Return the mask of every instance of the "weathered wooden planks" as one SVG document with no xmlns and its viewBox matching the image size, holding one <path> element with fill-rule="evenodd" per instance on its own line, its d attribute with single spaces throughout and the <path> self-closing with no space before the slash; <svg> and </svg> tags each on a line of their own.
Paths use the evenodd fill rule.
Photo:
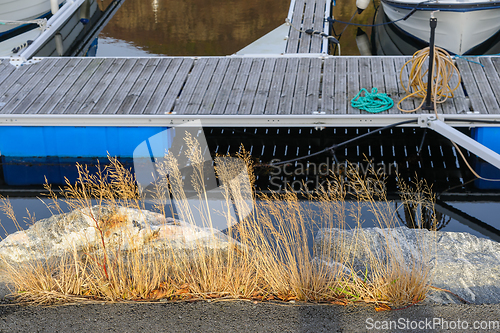
<svg viewBox="0 0 500 333">
<path fill-rule="evenodd" d="M 327 114 L 334 114 L 335 110 L 335 83 L 336 85 L 335 76 L 335 62 L 333 58 L 329 58 L 324 61 L 323 67 L 324 66 L 322 78 L 321 93 L 321 111 Z"/>
<path fill-rule="evenodd" d="M 372 66 L 376 69 L 376 73 L 380 70 L 383 72 L 383 84 L 384 90 L 379 92 L 385 93 L 394 100 L 394 106 L 387 112 L 391 114 L 400 112 L 397 107 L 397 103 L 399 102 L 400 98 L 398 85 L 399 77 L 399 73 L 395 68 L 393 59 L 386 57 L 382 57 L 380 58 L 373 58 L 372 62 L 379 62 L 378 59 L 380 59 L 380 63 L 381 69 L 379 69 L 379 65 Z"/>
<path fill-rule="evenodd" d="M 209 114 L 212 112 L 217 95 L 220 90 L 228 68 L 230 62 L 228 58 L 223 58 L 218 61 L 216 70 L 212 76 L 211 82 L 203 99 L 200 106 L 199 114 Z"/>
<path fill-rule="evenodd" d="M 291 20 L 292 25 L 289 30 L 289 34 L 286 49 L 286 53 L 298 53 L 299 43 L 302 33 L 298 31 L 302 28 L 302 23 L 303 13 L 305 6 L 305 0 L 295 0 L 294 4 L 293 13 Z"/>
<path fill-rule="evenodd" d="M 322 112 L 326 114 L 348 114 L 363 115 L 369 113 L 350 107 L 350 100 L 363 88 L 370 89 L 376 86 L 381 93 L 387 93 L 396 103 L 406 94 L 399 80 L 399 73 L 407 57 L 353 57 L 277 56 L 273 57 L 210 57 L 196 58 L 188 57 L 140 58 L 47 58 L 36 64 L 23 66 L 17 69 L 7 64 L 0 63 L 0 113 L 7 114 L 130 114 L 143 115 L 172 113 L 195 115 L 223 114 L 232 115 L 301 115 Z M 484 67 L 477 63 L 459 60 L 458 64 L 465 89 L 460 85 L 453 98 L 438 107 L 438 113 L 457 114 L 468 110 L 467 97 L 471 101 L 472 110 L 483 113 L 500 114 L 500 57 L 483 57 L 477 59 Z M 402 103 L 403 108 L 412 109 L 420 103 L 419 99 L 410 99 Z M 394 107 L 384 114 L 401 114 L 398 108 Z M 407 70 L 403 68 L 403 85 L 408 83 Z M 457 82 L 455 77 L 452 84 Z"/>
<path fill-rule="evenodd" d="M 492 64 L 490 59 L 473 58 L 478 63 L 470 62 L 469 66 L 470 66 L 474 76 L 474 78 L 478 85 L 481 94 L 481 98 L 484 102 L 487 112 L 496 114 L 500 113 L 499 99 L 500 97 L 500 80 L 498 74 L 495 70 L 494 65 Z"/>
<path fill-rule="evenodd" d="M 264 114 L 277 114 L 279 107 L 279 100 L 283 87 L 286 67 L 288 59 L 284 58 L 277 58 L 274 71 L 272 78 L 270 89 L 264 112 Z"/>
<path fill-rule="evenodd" d="M 366 58 L 369 62 L 370 66 L 371 78 L 373 87 L 377 88 L 379 93 L 386 93 L 387 95 L 387 88 L 384 79 L 384 74 L 382 60 L 382 59 L 378 57 L 376 58 Z M 389 113 L 389 109 L 388 111 L 384 111 L 383 113 Z M 364 87 L 369 91 L 369 87 Z M 390 110 L 393 111 L 394 107 Z"/>
<path fill-rule="evenodd" d="M 259 82 L 254 102 L 252 107 L 251 114 L 262 114 L 265 110 L 267 100 L 270 93 L 273 76 L 275 70 L 276 60 L 275 58 L 266 59 L 259 79 Z"/>
<path fill-rule="evenodd" d="M 347 101 L 348 97 L 347 92 L 347 78 L 346 74 L 347 70 L 347 58 L 339 58 L 335 60 L 335 64 L 336 68 L 335 73 L 335 92 L 334 96 L 335 102 L 334 114 L 347 114 L 347 105 L 348 105 Z"/>
<path fill-rule="evenodd" d="M 352 107 L 350 101 L 357 95 L 360 90 L 360 83 L 359 81 L 361 74 L 359 71 L 359 59 L 354 57 L 349 57 L 347 60 L 347 65 L 346 69 L 347 73 L 347 90 L 346 94 L 347 112 L 349 114 L 359 114 L 360 110 Z"/>
<path fill-rule="evenodd" d="M 7 103 L 6 108 L 10 108 L 14 109 L 13 113 L 25 113 L 35 101 L 37 101 L 40 95 L 45 89 L 45 87 L 51 83 L 58 75 L 61 72 L 66 72 L 68 68 L 71 68 L 71 66 L 65 67 L 71 59 L 61 59 L 48 65 L 45 70 L 38 71 L 38 75 L 41 80 L 36 80 L 36 84 L 33 88 L 28 86 L 26 91 L 22 91 L 17 94 L 22 98 L 17 98 L 15 104 L 13 99 L 8 105 Z"/>
<path fill-rule="evenodd" d="M 42 114 L 59 113 L 64 113 L 64 104 L 60 103 L 68 101 L 79 91 L 79 87 L 73 88 L 89 78 L 87 77 L 96 70 L 100 63 L 100 60 L 94 60 L 90 59 L 82 59 L 72 70 L 68 75 L 59 79 L 64 80 L 57 84 L 58 80 L 54 80 L 52 84 L 47 87 L 36 99 L 40 99 L 40 106 L 36 106 L 32 105 L 32 113 Z M 48 98 L 45 103 L 42 103 L 45 98 Z"/>
<path fill-rule="evenodd" d="M 321 78 L 322 64 L 321 59 L 317 58 L 313 58 L 310 60 L 310 64 L 306 97 L 306 102 L 304 110 L 300 113 L 310 114 L 314 112 L 319 111 L 319 98 Z"/>
<path fill-rule="evenodd" d="M 231 92 L 231 90 L 236 79 L 237 73 L 241 65 L 242 59 L 240 58 L 231 58 L 226 72 L 218 93 L 217 98 L 212 109 L 212 114 L 224 114 Z"/>
<path fill-rule="evenodd" d="M 22 67 L 11 74 L 0 87 L 0 113 L 13 113 L 16 107 L 32 89 L 35 89 L 37 85 L 42 79 L 52 66 L 56 64 L 56 60 L 48 58 L 34 66 L 29 66 L 25 69 Z"/>
<path fill-rule="evenodd" d="M 100 101 L 101 105 L 99 103 L 95 106 L 94 110 L 99 113 L 100 109 L 103 114 L 113 114 L 117 113 L 119 106 L 123 103 L 127 96 L 130 90 L 136 81 L 148 62 L 148 59 L 144 58 L 134 61 L 133 66 L 127 74 L 121 83 L 117 88 L 115 93 L 107 100 Z M 134 58 L 129 60 L 135 60 Z"/>
<path fill-rule="evenodd" d="M 115 60 L 107 70 L 103 76 L 96 74 L 89 82 L 84 89 L 83 95 L 87 95 L 87 97 L 79 109 L 76 113 L 83 114 L 89 114 L 94 108 L 100 100 L 105 100 L 108 94 L 112 93 L 116 86 L 120 85 L 122 81 L 121 77 L 127 75 L 131 67 L 130 62 L 126 63 L 127 59 L 123 58 L 120 58 Z M 105 106 L 96 110 L 101 113 Z M 118 80 L 114 79 L 118 76 Z M 123 67 L 125 63 L 127 66 Z"/>
<path fill-rule="evenodd" d="M 293 101 L 294 97 L 294 92 L 296 85 L 297 74 L 298 72 L 299 58 L 287 58 L 287 65 L 285 71 L 285 75 L 283 84 L 283 88 L 280 95 L 279 100 L 279 105 L 278 114 L 290 114 Z"/>
<path fill-rule="evenodd" d="M 63 84 L 61 91 L 58 91 L 55 99 L 54 97 L 54 103 L 46 103 L 40 112 L 41 113 L 47 113 L 62 114 L 67 113 L 69 114 L 77 112 L 77 106 L 82 104 L 80 103 L 74 103 L 75 99 L 82 101 L 87 97 L 85 87 L 95 86 L 95 83 L 87 86 L 87 82 L 96 74 L 100 77 L 104 74 L 111 64 L 114 59 L 107 59 L 108 61 L 104 59 L 93 59 L 84 62 L 82 65 L 87 64 L 81 73 L 67 78 L 69 79 Z"/>
<path fill-rule="evenodd" d="M 168 77 L 167 71 L 170 65 L 173 60 L 172 58 L 162 58 L 151 75 L 148 81 L 142 90 L 137 100 L 133 106 L 130 111 L 131 114 L 144 114 L 147 106 L 149 102 L 160 85 L 161 82 L 165 75 Z"/>
<path fill-rule="evenodd" d="M 331 5 L 330 1 L 322 0 L 316 0 L 314 16 L 313 21 L 314 21 L 313 26 L 315 30 L 320 31 L 324 31 L 324 26 L 329 24 L 328 21 L 325 21 L 325 11 L 327 5 Z M 311 37 L 310 48 L 310 52 L 312 53 L 327 52 L 327 50 L 323 50 L 322 47 L 323 39 L 318 36 Z"/>
<path fill-rule="evenodd" d="M 330 1 L 324 0 L 297 0 L 291 3 L 293 13 L 291 19 L 291 25 L 289 32 L 286 49 L 285 53 L 317 53 L 326 52 L 326 50 L 322 50 L 322 46 L 323 38 L 318 35 L 310 35 L 303 32 L 308 29 L 312 29 L 318 31 L 324 31 L 324 26 L 330 24 L 325 19 L 325 14 L 326 6 L 330 5 Z"/>
<path fill-rule="evenodd" d="M 401 99 L 402 101 L 399 105 L 402 110 L 413 111 L 420 102 L 421 101 L 417 101 L 417 105 L 414 102 L 415 98 L 411 98 L 403 99 L 408 94 L 404 87 L 408 88 L 409 84 L 409 75 L 408 66 L 404 66 L 408 59 L 400 57 L 396 57 L 392 59 L 388 58 L 389 60 L 384 63 L 384 70 L 388 72 L 388 76 L 389 75 L 396 77 L 396 81 L 398 88 L 398 94 L 393 97 L 396 105 Z M 401 83 L 400 77 L 403 81 Z"/>
<path fill-rule="evenodd" d="M 225 114 L 238 114 L 240 103 L 244 93 L 246 84 L 249 77 L 252 66 L 253 60 L 252 58 L 243 58 L 239 69 L 236 76 L 226 107 Z"/>
<path fill-rule="evenodd" d="M 137 78 L 128 92 L 126 92 L 126 96 L 121 104 L 119 104 L 119 100 L 115 103 L 116 113 L 119 114 L 127 114 L 131 113 L 131 110 L 139 98 L 143 90 L 144 89 L 153 73 L 156 71 L 157 67 L 160 62 L 160 58 L 151 58 L 147 63 L 142 70 Z"/>
<path fill-rule="evenodd" d="M 475 80 L 473 72 L 469 66 L 469 62 L 463 59 L 457 59 L 456 63 L 459 70 L 461 74 L 464 87 L 467 94 L 470 100 L 471 105 L 473 110 L 482 113 L 488 113 L 486 106 L 483 100 L 481 95 L 480 88 Z M 474 70 L 480 70 L 481 66 L 476 64 L 474 67 Z"/>
</svg>

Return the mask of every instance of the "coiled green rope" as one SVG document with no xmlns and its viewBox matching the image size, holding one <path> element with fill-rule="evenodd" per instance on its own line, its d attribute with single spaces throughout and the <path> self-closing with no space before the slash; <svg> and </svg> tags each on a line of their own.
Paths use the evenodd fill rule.
<svg viewBox="0 0 500 333">
<path fill-rule="evenodd" d="M 384 93 L 378 93 L 378 90 L 375 86 L 370 93 L 363 87 L 358 93 L 351 101 L 351 106 L 371 113 L 379 113 L 387 110 L 391 108 L 394 104 L 391 98 Z M 360 96 L 364 92 L 366 96 Z"/>
</svg>

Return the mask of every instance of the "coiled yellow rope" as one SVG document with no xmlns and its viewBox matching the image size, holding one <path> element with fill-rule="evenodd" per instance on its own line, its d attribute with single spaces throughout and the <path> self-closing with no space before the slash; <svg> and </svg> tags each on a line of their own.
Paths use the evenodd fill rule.
<svg viewBox="0 0 500 333">
<path fill-rule="evenodd" d="M 428 47 L 416 52 L 410 60 L 405 63 L 400 72 L 400 80 L 401 84 L 405 90 L 407 95 L 396 104 L 400 111 L 409 113 L 414 112 L 421 108 L 425 101 L 427 94 L 428 60 L 430 48 Z M 434 104 L 434 109 L 436 112 L 436 104 L 445 102 L 449 98 L 454 96 L 453 93 L 460 85 L 461 78 L 458 70 L 454 64 L 449 53 L 439 47 L 435 47 L 433 72 L 432 79 L 432 94 L 431 99 Z M 412 110 L 405 110 L 400 105 L 403 101 L 412 97 L 422 98 L 420 105 Z M 405 86 L 402 80 L 404 68 L 411 63 L 411 68 L 409 71 L 409 77 L 408 86 Z M 454 88 L 450 88 L 449 84 L 455 72 L 458 74 L 458 83 Z"/>
<path fill-rule="evenodd" d="M 428 66 L 426 66 L 429 55 L 430 48 L 428 47 L 416 52 L 411 59 L 404 64 L 400 73 L 400 81 L 407 94 L 407 95 L 396 104 L 400 111 L 409 113 L 414 112 L 421 108 L 425 102 L 427 95 L 427 90 Z M 457 68 L 453 63 L 452 59 L 448 52 L 436 46 L 434 52 L 434 62 L 432 80 L 432 94 L 431 99 L 434 104 L 434 110 L 437 118 L 437 104 L 445 102 L 449 98 L 454 97 L 453 93 L 460 86 L 461 78 L 460 74 Z M 411 110 L 405 110 L 400 107 L 401 101 L 411 97 L 423 98 L 420 104 L 417 108 Z M 456 143 L 450 140 L 468 168 L 477 179 L 481 179 L 487 181 L 500 181 L 500 179 L 490 179 L 482 177 L 473 169 Z M 402 77 L 404 69 L 410 62 L 412 66 L 409 72 L 409 80 L 407 88 L 403 83 Z M 458 79 L 457 85 L 453 88 L 450 88 L 449 84 L 455 72 L 457 73 Z"/>
</svg>

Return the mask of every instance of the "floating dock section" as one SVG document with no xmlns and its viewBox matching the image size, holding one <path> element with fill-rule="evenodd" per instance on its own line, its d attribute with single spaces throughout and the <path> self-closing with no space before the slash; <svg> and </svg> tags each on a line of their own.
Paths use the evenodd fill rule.
<svg viewBox="0 0 500 333">
<path fill-rule="evenodd" d="M 430 112 L 420 110 L 416 113 L 402 113 L 395 107 L 378 114 L 370 114 L 352 107 L 350 101 L 362 89 L 376 87 L 397 102 L 404 97 L 408 74 L 404 66 L 409 57 L 330 57 L 328 40 L 318 35 L 307 35 L 303 30 L 310 29 L 330 34 L 331 27 L 328 19 L 332 6 L 331 0 L 292 0 L 286 24 L 278 29 L 279 52 L 264 55 L 252 54 L 250 45 L 237 55 L 221 57 L 94 58 L 33 58 L 28 62 L 11 59 L 0 59 L 0 146 L 4 178 L 12 184 L 30 184 L 39 180 L 30 176 L 30 166 L 51 163 L 61 158 L 76 161 L 92 157 L 105 158 L 108 153 L 127 159 L 132 158 L 135 146 L 166 129 L 199 121 L 205 127 L 368 127 L 373 128 L 397 124 L 430 128 L 448 137 L 453 137 L 490 163 L 500 167 L 500 157 L 481 143 L 498 151 L 491 143 L 497 141 L 500 118 L 500 57 L 481 57 L 470 60 L 456 59 L 463 81 L 453 98 L 438 106 L 437 118 Z M 473 133 L 481 145 L 457 131 L 453 127 L 481 127 Z M 410 110 L 418 106 L 419 101 L 405 100 L 401 107 Z M 16 161 L 23 161 L 27 168 L 19 174 L 13 173 Z M 166 134 L 164 146 L 168 148 L 170 136 Z M 53 178 L 59 183 L 64 172 Z M 397 80 L 402 69 L 403 83 Z M 458 78 L 454 77 L 450 85 L 457 83 Z M 17 63 L 17 69 L 10 63 Z"/>
<path fill-rule="evenodd" d="M 5 173 L 10 161 L 17 159 L 54 157 L 65 158 L 95 156 L 105 158 L 108 153 L 130 159 L 135 144 L 164 129 L 198 120 L 206 127 L 379 127 L 405 121 L 404 126 L 421 126 L 431 114 L 420 110 L 416 113 L 402 113 L 396 107 L 379 114 L 370 114 L 352 107 L 349 101 L 363 88 L 378 87 L 380 92 L 385 92 L 397 103 L 406 93 L 397 77 L 408 57 L 340 57 L 305 54 L 287 54 L 272 56 L 182 57 L 142 58 L 47 58 L 35 59 L 17 69 L 5 58 L 0 65 L 0 145 Z M 459 58 L 456 62 L 464 81 L 453 97 L 438 107 L 439 120 L 453 127 L 496 127 L 500 121 L 500 57 L 480 57 L 471 62 Z M 481 129 L 475 139 L 486 145 L 498 141 L 490 136 L 496 133 Z M 413 109 L 418 101 L 407 100 L 402 106 L 407 109 Z"/>
</svg>

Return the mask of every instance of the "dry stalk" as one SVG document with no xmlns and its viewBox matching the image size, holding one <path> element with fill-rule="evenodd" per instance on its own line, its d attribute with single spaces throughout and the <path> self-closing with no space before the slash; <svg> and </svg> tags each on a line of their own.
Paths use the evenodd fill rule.
<svg viewBox="0 0 500 333">
<path fill-rule="evenodd" d="M 101 300 L 141 300 L 165 298 L 172 299 L 225 297 L 317 301 L 392 303 L 396 305 L 413 303 L 424 298 L 429 286 L 429 270 L 424 260 L 416 260 L 408 265 L 398 250 L 401 245 L 391 232 L 397 224 L 397 209 L 386 198 L 383 177 L 374 169 L 365 177 L 350 166 L 342 176 L 333 174 L 331 180 L 314 192 L 302 193 L 308 205 L 294 191 L 256 195 L 253 185 L 255 180 L 251 155 L 242 148 L 236 157 L 217 157 L 215 169 L 223 196 L 220 210 L 216 212 L 210 207 L 204 175 L 206 166 L 198 142 L 189 135 L 185 139 L 187 148 L 185 152 L 192 165 L 192 174 L 187 179 L 196 191 L 197 206 L 191 204 L 184 190 L 184 179 L 175 156 L 170 151 L 156 168 L 160 177 L 155 186 L 158 212 L 166 213 L 165 205 L 175 201 L 177 218 L 194 227 L 210 231 L 213 238 L 219 234 L 213 229 L 212 214 L 222 214 L 227 220 L 227 243 L 223 248 L 197 238 L 192 247 L 177 251 L 169 242 L 154 254 L 141 247 L 126 251 L 108 244 L 106 233 L 109 228 L 121 225 L 127 219 L 117 213 L 120 206 L 143 209 L 144 205 L 131 171 L 124 168 L 116 158 L 108 157 L 111 163 L 92 174 L 86 166 L 77 165 L 79 176 L 76 184 L 67 183 L 60 193 L 71 209 L 78 209 L 92 220 L 98 236 L 98 243 L 80 251 L 74 248 L 58 260 L 32 261 L 22 265 L 6 264 L 7 272 L 16 283 L 18 300 L 42 303 L 88 299 Z M 380 251 L 371 251 L 364 243 L 368 241 L 362 229 L 363 219 L 362 212 L 367 209 L 372 213 L 376 222 L 385 231 L 386 243 Z M 417 183 L 416 192 L 402 185 L 403 203 L 412 208 L 421 207 L 433 212 L 429 188 Z M 323 240 L 321 246 L 314 246 L 312 231 L 321 228 L 346 230 L 349 215 L 356 221 L 354 241 L 349 241 L 343 233 Z M 369 252 L 366 272 L 355 271 L 352 254 L 362 248 Z M 54 201 L 50 208 L 60 211 L 56 194 L 46 185 Z M 413 214 L 415 227 L 423 226 L 421 215 Z M 115 212 L 113 216 L 104 218 L 101 213 L 104 207 Z M 420 243 L 419 253 L 426 259 L 425 244 Z M 94 205 L 101 208 L 95 214 Z"/>
</svg>

